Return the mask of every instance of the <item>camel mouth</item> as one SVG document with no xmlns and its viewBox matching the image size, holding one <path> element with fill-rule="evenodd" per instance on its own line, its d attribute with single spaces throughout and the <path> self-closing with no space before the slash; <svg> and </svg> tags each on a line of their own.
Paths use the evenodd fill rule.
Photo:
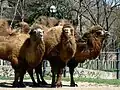
<svg viewBox="0 0 120 90">
<path fill-rule="evenodd" d="M 34 29 L 30 31 L 30 35 L 35 39 L 33 40 L 38 40 L 39 38 L 39 40 L 42 39 L 43 39 L 44 31 L 42 29 L 38 28 Z"/>
<path fill-rule="evenodd" d="M 111 35 L 111 33 L 107 31 L 105 31 L 105 35 L 108 39 Z"/>
<path fill-rule="evenodd" d="M 63 32 L 66 36 L 70 36 L 71 35 L 71 31 L 70 28 L 64 28 Z"/>
<path fill-rule="evenodd" d="M 41 29 L 37 29 L 36 32 L 36 36 L 41 39 L 43 39 L 44 31 Z"/>
</svg>

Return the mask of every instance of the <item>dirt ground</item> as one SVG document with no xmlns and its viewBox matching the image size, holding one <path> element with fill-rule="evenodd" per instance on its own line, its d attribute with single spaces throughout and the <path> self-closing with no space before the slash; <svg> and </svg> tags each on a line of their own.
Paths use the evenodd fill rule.
<svg viewBox="0 0 120 90">
<path fill-rule="evenodd" d="M 59 90 L 59 89 L 62 90 L 67 90 L 65 89 L 69 90 L 67 89 L 72 90 L 120 90 L 120 86 L 113 85 L 99 84 L 93 83 L 83 82 L 79 82 L 77 83 L 78 87 L 70 87 L 69 84 L 71 82 L 62 81 L 63 85 L 63 87 L 61 88 L 57 88 Z M 10 80 L 0 80 L 0 90 L 14 90 L 18 89 L 23 90 L 39 90 L 37 89 L 42 90 L 52 90 L 57 89 L 55 88 L 51 88 L 50 86 L 51 80 L 47 80 L 47 81 L 49 85 L 45 86 L 35 87 L 32 86 L 32 84 L 31 80 L 24 80 L 26 87 L 27 88 L 12 88 L 12 82 L 14 81 Z"/>
</svg>

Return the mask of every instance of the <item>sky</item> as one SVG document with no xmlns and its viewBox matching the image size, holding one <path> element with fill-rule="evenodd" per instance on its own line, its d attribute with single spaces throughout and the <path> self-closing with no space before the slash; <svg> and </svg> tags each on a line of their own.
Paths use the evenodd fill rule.
<svg viewBox="0 0 120 90">
<path fill-rule="evenodd" d="M 116 1 L 118 5 L 119 3 L 120 5 L 120 0 L 106 0 L 107 3 L 111 5 L 112 2 L 112 6 L 114 6 Z"/>
</svg>

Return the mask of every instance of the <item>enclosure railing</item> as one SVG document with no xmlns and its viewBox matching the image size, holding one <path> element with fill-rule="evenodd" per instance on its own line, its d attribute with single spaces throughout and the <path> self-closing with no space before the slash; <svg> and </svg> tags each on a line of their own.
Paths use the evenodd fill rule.
<svg viewBox="0 0 120 90">
<path fill-rule="evenodd" d="M 117 52 L 101 52 L 100 56 L 99 56 L 95 59 L 91 60 L 87 60 L 83 63 L 80 63 L 78 67 L 81 67 L 87 69 L 99 70 L 108 71 L 117 71 L 118 68 L 119 70 L 119 67 L 117 67 L 117 63 L 120 61 L 118 57 L 120 57 L 118 55 L 120 54 Z"/>
<path fill-rule="evenodd" d="M 119 73 L 120 69 L 120 65 L 119 61 L 120 63 L 120 57 L 119 59 L 120 55 L 120 52 L 119 51 L 117 52 L 101 52 L 100 56 L 99 56 L 95 59 L 91 60 L 87 60 L 83 63 L 79 63 L 78 67 L 76 68 L 81 68 L 93 70 L 99 70 L 109 72 L 116 72 L 116 76 L 118 79 L 120 75 Z M 6 77 L 14 75 L 14 70 L 13 70 L 11 65 L 10 62 L 9 62 L 5 60 L 0 60 L 0 76 L 8 76 Z M 50 66 L 48 62 L 44 61 L 45 64 L 43 64 L 43 68 L 44 74 L 49 73 L 51 73 Z M 69 71 L 67 70 L 66 70 L 67 72 Z"/>
</svg>

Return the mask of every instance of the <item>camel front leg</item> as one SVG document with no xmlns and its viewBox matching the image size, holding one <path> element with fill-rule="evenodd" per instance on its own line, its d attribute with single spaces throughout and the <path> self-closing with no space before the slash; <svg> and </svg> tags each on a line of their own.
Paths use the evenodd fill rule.
<svg viewBox="0 0 120 90">
<path fill-rule="evenodd" d="M 63 68 L 60 68 L 57 74 L 56 87 L 62 87 L 62 83 L 61 81 L 62 77 L 62 74 Z"/>
<path fill-rule="evenodd" d="M 42 63 L 38 65 L 35 69 L 36 74 L 37 78 L 37 82 L 40 84 L 45 85 L 47 85 L 47 82 L 44 80 L 42 70 Z M 40 75 L 42 81 L 40 81 L 39 76 Z"/>
<path fill-rule="evenodd" d="M 21 68 L 20 75 L 20 79 L 19 83 L 20 87 L 26 87 L 26 86 L 23 82 L 24 76 L 26 72 L 26 70 L 22 69 Z"/>
<path fill-rule="evenodd" d="M 69 67 L 70 76 L 71 78 L 71 82 L 70 86 L 73 87 L 78 86 L 77 83 L 76 85 L 73 77 L 74 69 L 73 67 Z"/>
<path fill-rule="evenodd" d="M 52 80 L 51 87 L 56 87 L 55 81 L 55 77 L 56 75 L 54 71 L 52 70 L 51 69 L 52 73 Z"/>
<path fill-rule="evenodd" d="M 78 63 L 78 61 L 77 63 L 73 57 L 67 64 L 67 65 L 69 68 L 69 69 L 71 80 L 70 86 L 73 87 L 77 86 L 79 85 L 75 84 L 74 78 L 73 75 L 75 67 L 77 67 Z"/>
</svg>

